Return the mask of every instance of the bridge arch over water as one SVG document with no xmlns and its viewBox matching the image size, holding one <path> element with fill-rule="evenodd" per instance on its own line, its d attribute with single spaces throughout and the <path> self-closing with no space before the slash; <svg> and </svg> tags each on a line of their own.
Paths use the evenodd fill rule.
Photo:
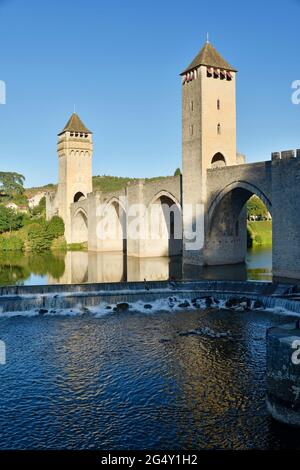
<svg viewBox="0 0 300 470">
<path fill-rule="evenodd" d="M 182 252 L 182 219 L 181 206 L 177 198 L 171 192 L 164 190 L 159 190 L 151 199 L 148 204 L 147 210 L 148 224 L 148 229 L 151 233 L 151 239 L 152 245 L 158 256 L 171 256 L 180 255 Z"/>
<path fill-rule="evenodd" d="M 126 253 L 127 251 L 127 221 L 126 208 L 124 202 L 122 202 L 120 198 L 116 196 L 111 196 L 105 203 L 103 209 L 104 214 L 106 222 L 105 223 L 102 244 L 102 251 L 114 251 Z M 107 229 L 105 232 L 105 226 Z"/>
</svg>

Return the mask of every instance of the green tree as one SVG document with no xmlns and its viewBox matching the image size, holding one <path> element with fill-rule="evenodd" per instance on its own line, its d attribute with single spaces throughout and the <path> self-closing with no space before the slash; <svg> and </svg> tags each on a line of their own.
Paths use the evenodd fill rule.
<svg viewBox="0 0 300 470">
<path fill-rule="evenodd" d="M 47 231 L 47 224 L 43 222 L 44 223 L 35 223 L 28 226 L 28 241 L 30 250 L 38 252 L 42 252 L 50 249 L 51 245 L 53 239 L 51 234 Z"/>
<path fill-rule="evenodd" d="M 23 186 L 25 178 L 23 175 L 15 172 L 0 172 L 0 197 L 5 197 L 9 199 L 18 194 L 22 194 L 24 190 Z"/>
<path fill-rule="evenodd" d="M 177 168 L 174 173 L 174 176 L 181 176 L 181 172 L 180 168 Z"/>
<path fill-rule="evenodd" d="M 10 231 L 19 229 L 23 224 L 23 218 L 22 214 L 19 213 L 12 209 L 6 207 L 2 205 L 0 205 L 0 233 L 2 233 Z"/>
<path fill-rule="evenodd" d="M 64 235 L 65 228 L 64 223 L 62 218 L 58 216 L 53 216 L 49 222 L 47 224 L 47 230 L 50 235 L 53 238 L 51 239 L 55 239 L 57 238 Z"/>
</svg>

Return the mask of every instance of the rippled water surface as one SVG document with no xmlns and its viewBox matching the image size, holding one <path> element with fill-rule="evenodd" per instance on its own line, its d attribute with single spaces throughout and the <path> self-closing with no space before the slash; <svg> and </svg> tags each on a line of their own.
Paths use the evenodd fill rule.
<svg viewBox="0 0 300 470">
<path fill-rule="evenodd" d="M 78 316 L 47 316 L 0 318 L 0 338 L 7 343 L 7 366 L 0 366 L 1 393 L 0 398 L 0 448 L 5 449 L 117 449 L 152 449 L 271 448 L 300 447 L 300 433 L 273 422 L 267 414 L 264 401 L 265 389 L 265 335 L 267 327 L 283 321 L 279 316 L 264 312 L 243 313 L 210 309 L 197 311 L 136 313 L 131 311 L 123 313 L 110 313 L 97 318 L 89 314 Z M 218 339 L 205 335 L 185 335 L 186 331 L 198 327 L 207 327 L 216 332 L 229 331 L 227 338 Z"/>
</svg>

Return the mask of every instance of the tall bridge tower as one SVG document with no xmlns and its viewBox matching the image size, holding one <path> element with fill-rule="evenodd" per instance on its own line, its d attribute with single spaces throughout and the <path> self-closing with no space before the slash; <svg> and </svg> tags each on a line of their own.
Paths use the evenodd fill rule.
<svg viewBox="0 0 300 470">
<path fill-rule="evenodd" d="M 182 148 L 183 170 L 183 199 L 184 257 L 190 262 L 202 262 L 202 250 L 187 250 L 187 243 L 199 222 L 195 210 L 197 204 L 206 204 L 206 178 L 207 170 L 211 168 L 237 164 L 236 141 L 236 70 L 226 61 L 222 57 L 208 41 L 184 72 L 182 72 Z M 193 216 L 190 210 L 186 210 L 188 204 L 193 208 Z"/>
<path fill-rule="evenodd" d="M 86 198 L 88 193 L 92 192 L 92 156 L 93 150 L 92 133 L 83 123 L 77 114 L 73 113 L 63 130 L 58 135 L 58 143 L 57 147 L 59 166 L 59 176 L 58 189 L 56 199 L 56 205 L 58 210 L 58 214 L 63 218 L 65 225 L 65 238 L 68 243 L 72 242 L 71 233 L 71 222 L 70 207 L 73 202 L 76 202 L 83 198 Z"/>
</svg>

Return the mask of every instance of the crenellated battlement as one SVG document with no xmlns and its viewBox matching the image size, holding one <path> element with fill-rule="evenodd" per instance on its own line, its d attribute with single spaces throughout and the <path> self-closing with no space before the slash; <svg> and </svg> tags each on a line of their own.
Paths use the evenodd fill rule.
<svg viewBox="0 0 300 470">
<path fill-rule="evenodd" d="M 279 152 L 272 152 L 271 157 L 272 161 L 289 159 L 296 158 L 300 158 L 300 149 L 295 149 L 297 150 L 287 150 Z"/>
</svg>

